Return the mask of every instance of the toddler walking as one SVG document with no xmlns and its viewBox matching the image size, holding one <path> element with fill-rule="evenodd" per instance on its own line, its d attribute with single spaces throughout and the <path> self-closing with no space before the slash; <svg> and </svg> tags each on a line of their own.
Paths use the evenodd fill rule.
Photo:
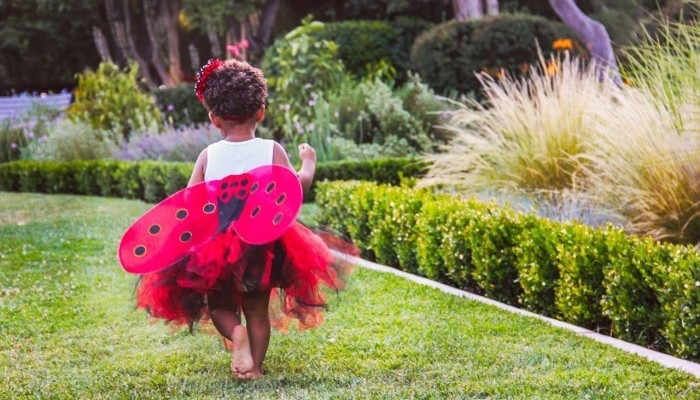
<svg viewBox="0 0 700 400">
<path fill-rule="evenodd" d="M 230 370 L 237 379 L 247 380 L 259 378 L 263 373 L 262 365 L 269 345 L 271 324 L 284 330 L 292 317 L 298 320 L 300 329 L 314 327 L 321 323 L 325 304 L 322 286 L 337 290 L 342 285 L 331 254 L 324 240 L 296 221 L 279 240 L 263 245 L 249 245 L 229 230 L 217 234 L 190 254 L 186 260 L 161 271 L 143 275 L 137 289 L 137 304 L 148 311 L 152 317 L 189 326 L 204 319 L 210 319 L 219 333 L 234 343 Z M 220 179 L 233 174 L 241 174 L 261 166 L 276 164 L 294 170 L 283 147 L 274 141 L 256 138 L 256 126 L 264 119 L 267 88 L 262 72 L 246 63 L 235 60 L 210 60 L 199 72 L 195 92 L 209 112 L 211 123 L 221 132 L 222 140 L 210 145 L 201 152 L 195 164 L 188 186 L 207 181 Z M 316 167 L 316 153 L 309 144 L 300 144 L 298 151 L 302 164 L 296 174 L 305 192 L 312 183 Z M 270 308 L 279 311 L 271 315 Z"/>
</svg>

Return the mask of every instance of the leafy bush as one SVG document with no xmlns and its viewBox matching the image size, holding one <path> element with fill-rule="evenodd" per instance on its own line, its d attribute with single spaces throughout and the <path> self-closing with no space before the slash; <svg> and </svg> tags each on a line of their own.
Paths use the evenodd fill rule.
<svg viewBox="0 0 700 400">
<path fill-rule="evenodd" d="M 18 160 L 20 159 L 21 149 L 27 145 L 27 139 L 23 129 L 14 125 L 10 120 L 0 121 L 0 163 L 3 163 Z"/>
<path fill-rule="evenodd" d="M 616 256 L 611 258 L 609 268 L 606 269 L 604 282 L 605 292 L 601 302 L 604 314 L 612 321 L 612 333 L 621 339 L 663 350 L 665 346 L 661 333 L 664 318 L 655 289 L 664 285 L 660 280 L 664 278 L 655 271 L 661 265 L 667 265 L 670 260 L 670 247 L 658 245 L 653 240 L 646 238 L 626 241 L 618 240 L 615 244 L 618 249 Z"/>
<path fill-rule="evenodd" d="M 522 215 L 507 209 L 476 213 L 470 225 L 470 234 L 469 238 L 472 255 L 473 275 L 475 281 L 483 290 L 485 295 L 508 304 L 518 304 L 522 289 L 518 281 L 518 275 L 515 249 L 517 236 L 523 231 L 528 229 L 524 222 Z"/>
<path fill-rule="evenodd" d="M 690 246 L 674 246 L 669 248 L 669 257 L 665 263 L 654 265 L 654 273 L 658 278 L 651 281 L 663 312 L 663 326 L 661 333 L 667 342 L 671 353 L 691 360 L 700 361 L 700 255 L 696 247 Z"/>
<path fill-rule="evenodd" d="M 414 191 L 404 187 L 390 187 L 373 183 L 348 181 L 319 183 L 317 203 L 322 209 L 321 220 L 351 237 L 367 256 L 394 263 L 395 268 L 411 271 L 517 305 L 647 346 L 691 359 L 700 359 L 700 290 L 700 255 L 696 248 L 657 243 L 652 240 L 629 237 L 620 229 L 611 227 L 595 229 L 574 222 L 558 223 L 471 200 L 464 200 Z M 403 250 L 408 257 L 400 257 Z"/>
<path fill-rule="evenodd" d="M 477 92 L 481 87 L 474 74 L 486 70 L 518 75 L 523 65 L 535 63 L 538 59 L 537 42 L 545 49 L 557 38 L 561 25 L 540 17 L 523 14 L 502 14 L 495 17 L 488 17 L 475 21 L 452 21 L 441 24 L 422 34 L 416 39 L 411 51 L 412 68 L 417 71 L 430 87 L 442 94 L 459 93 L 464 94 Z"/>
<path fill-rule="evenodd" d="M 357 78 L 361 78 L 371 75 L 374 67 L 383 62 L 396 69 L 397 81 L 402 82 L 406 80 L 407 73 L 411 67 L 410 56 L 410 50 L 416 37 L 421 33 L 431 27 L 433 23 L 420 19 L 403 16 L 389 22 L 382 20 L 348 20 L 324 24 L 323 29 L 313 32 L 312 36 L 320 40 L 326 40 L 334 42 L 338 45 L 338 56 L 346 67 L 347 71 Z"/>
<path fill-rule="evenodd" d="M 317 40 L 333 42 L 338 46 L 337 56 L 342 62 L 348 72 L 359 78 L 366 76 L 370 67 L 382 60 L 387 61 L 392 65 L 396 65 L 396 40 L 395 33 L 390 24 L 384 21 L 372 20 L 350 20 L 332 23 L 325 23 L 322 28 L 311 33 L 311 36 Z"/>
<path fill-rule="evenodd" d="M 418 271 L 418 266 L 416 249 L 417 239 L 416 219 L 425 201 L 429 201 L 432 196 L 429 192 L 411 190 L 406 187 L 393 187 L 386 186 L 378 188 L 378 192 L 373 195 L 374 201 L 369 211 L 369 222 L 373 228 L 369 240 L 369 245 L 376 257 L 377 261 L 390 265 L 398 265 L 402 269 L 408 272 L 414 273 Z"/>
<path fill-rule="evenodd" d="M 514 250 L 516 254 L 516 267 L 518 271 L 519 282 L 523 290 L 521 297 L 523 308 L 544 315 L 554 317 L 559 315 L 555 301 L 555 291 L 559 284 L 560 271 L 559 270 L 558 255 L 561 244 L 570 241 L 569 233 L 572 228 L 570 223 L 559 225 L 545 219 L 534 219 L 529 215 L 529 229 L 519 233 L 515 241 L 518 245 Z"/>
<path fill-rule="evenodd" d="M 56 193 L 89 194 L 108 196 L 118 196 L 155 202 L 162 200 L 165 196 L 185 187 L 191 174 L 192 162 L 137 162 L 110 160 L 88 160 L 58 163 L 42 161 L 19 161 L 0 164 L 0 190 Z M 315 178 L 316 182 L 327 180 L 375 180 L 383 183 L 398 184 L 412 180 L 424 173 L 426 166 L 423 162 L 411 159 L 379 159 L 362 162 L 352 161 L 318 164 Z M 316 184 L 305 196 L 305 202 L 314 201 Z M 75 184 L 50 183 L 49 178 L 53 181 L 75 182 Z"/>
<path fill-rule="evenodd" d="M 602 311 L 601 301 L 605 293 L 603 282 L 605 271 L 611 260 L 620 256 L 616 252 L 621 251 L 615 246 L 618 241 L 624 240 L 625 234 L 621 230 L 610 228 L 603 230 L 597 230 L 581 225 L 572 225 L 569 234 L 558 250 L 559 273 L 560 277 L 555 291 L 556 303 L 559 312 L 564 319 L 586 328 L 609 330 L 610 322 L 608 318 Z"/>
<path fill-rule="evenodd" d="M 132 63 L 124 72 L 111 62 L 102 62 L 96 71 L 87 71 L 77 75 L 78 84 L 74 92 L 75 100 L 72 105 L 68 108 L 67 113 L 72 120 L 87 123 L 95 129 L 108 131 L 112 130 L 120 133 L 124 138 L 128 138 L 131 132 L 148 128 L 153 125 L 160 125 L 162 118 L 153 98 L 138 87 L 138 64 Z"/>
<path fill-rule="evenodd" d="M 163 116 L 166 124 L 170 125 L 176 128 L 203 123 L 209 123 L 208 113 L 205 108 L 198 100 L 194 92 L 194 85 L 184 83 L 173 87 L 158 89 L 152 92 L 157 106 Z"/>
<path fill-rule="evenodd" d="M 28 143 L 22 154 L 22 158 L 33 160 L 56 161 L 92 160 L 110 157 L 115 150 L 118 139 L 114 139 L 110 131 L 103 131 L 95 128 L 85 122 L 63 119 L 48 127 L 45 135 Z"/>
<path fill-rule="evenodd" d="M 27 111 L 4 120 L 0 122 L 0 163 L 12 161 L 21 159 L 26 147 L 33 141 L 39 140 L 47 134 L 47 129 L 58 122 L 62 111 L 39 102 L 35 102 Z"/>
<path fill-rule="evenodd" d="M 268 105 L 268 115 L 275 128 L 277 137 L 293 141 L 300 127 L 304 128 L 314 120 L 313 105 L 323 93 L 340 84 L 346 77 L 343 63 L 336 58 L 338 50 L 336 42 L 314 39 L 312 34 L 323 29 L 323 23 L 306 19 L 299 27 L 290 32 L 267 50 L 262 64 L 270 90 Z"/>
</svg>

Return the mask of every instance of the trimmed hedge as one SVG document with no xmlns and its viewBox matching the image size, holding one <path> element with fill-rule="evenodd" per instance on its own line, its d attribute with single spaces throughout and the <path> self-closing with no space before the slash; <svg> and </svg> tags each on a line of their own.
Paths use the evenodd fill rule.
<svg viewBox="0 0 700 400">
<path fill-rule="evenodd" d="M 152 203 L 156 203 L 186 186 L 192 171 L 192 163 L 150 161 L 138 162 L 107 160 L 92 161 L 52 162 L 20 161 L 0 164 L 0 191 L 12 191 L 95 195 L 121 197 L 143 200 Z M 404 180 L 420 176 L 427 171 L 427 163 L 418 160 L 403 158 L 363 161 L 350 161 L 323 163 L 318 164 L 314 181 L 333 180 L 367 180 L 396 185 Z M 315 197 L 315 184 L 305 196 L 305 201 L 312 202 Z"/>
<path fill-rule="evenodd" d="M 319 182 L 316 201 L 322 211 L 318 221 L 347 235 L 363 250 L 366 257 L 508 303 L 691 360 L 700 360 L 700 253 L 695 247 L 661 244 L 650 239 L 630 236 L 620 229 L 610 226 L 598 230 L 579 223 L 557 223 L 528 214 L 524 215 L 500 206 L 435 194 L 425 191 L 366 182 Z"/>
</svg>

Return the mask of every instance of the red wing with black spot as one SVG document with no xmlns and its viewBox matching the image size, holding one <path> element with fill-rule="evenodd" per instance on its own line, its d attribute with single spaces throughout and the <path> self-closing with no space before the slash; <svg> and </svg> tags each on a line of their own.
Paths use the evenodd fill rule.
<svg viewBox="0 0 700 400">
<path fill-rule="evenodd" d="M 133 273 L 146 273 L 166 268 L 183 259 L 191 249 L 202 244 L 216 232 L 225 230 L 232 220 L 236 219 L 242 212 L 252 178 L 247 174 L 230 176 L 220 180 L 204 182 L 177 192 L 155 206 L 139 218 L 124 234 L 119 245 L 118 256 L 121 264 L 126 271 Z"/>
<path fill-rule="evenodd" d="M 262 167 L 249 171 L 254 183 L 250 186 L 249 197 L 239 218 L 232 223 L 234 228 L 243 241 L 252 244 L 263 244 L 279 238 L 296 220 L 303 202 L 303 192 L 299 181 L 295 173 L 284 167 L 277 166 Z"/>
<path fill-rule="evenodd" d="M 257 168 L 245 174 L 228 176 L 220 180 L 204 182 L 182 190 L 167 198 L 140 217 L 123 235 L 118 250 L 119 261 L 126 271 L 139 274 L 157 271 L 168 267 L 181 260 L 216 233 L 226 231 L 231 224 L 243 241 L 252 244 L 268 243 L 280 237 L 297 218 L 303 199 L 301 187 L 295 174 L 287 168 L 273 165 Z"/>
</svg>

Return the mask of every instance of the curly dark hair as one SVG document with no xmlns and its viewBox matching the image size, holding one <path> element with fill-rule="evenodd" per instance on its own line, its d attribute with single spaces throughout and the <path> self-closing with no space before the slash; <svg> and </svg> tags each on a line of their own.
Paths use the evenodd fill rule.
<svg viewBox="0 0 700 400">
<path fill-rule="evenodd" d="M 214 115 L 221 118 L 242 121 L 253 117 L 265 104 L 268 92 L 266 81 L 261 70 L 241 61 L 231 59 L 224 62 L 210 73 L 206 80 L 203 95 L 203 105 Z"/>
</svg>

